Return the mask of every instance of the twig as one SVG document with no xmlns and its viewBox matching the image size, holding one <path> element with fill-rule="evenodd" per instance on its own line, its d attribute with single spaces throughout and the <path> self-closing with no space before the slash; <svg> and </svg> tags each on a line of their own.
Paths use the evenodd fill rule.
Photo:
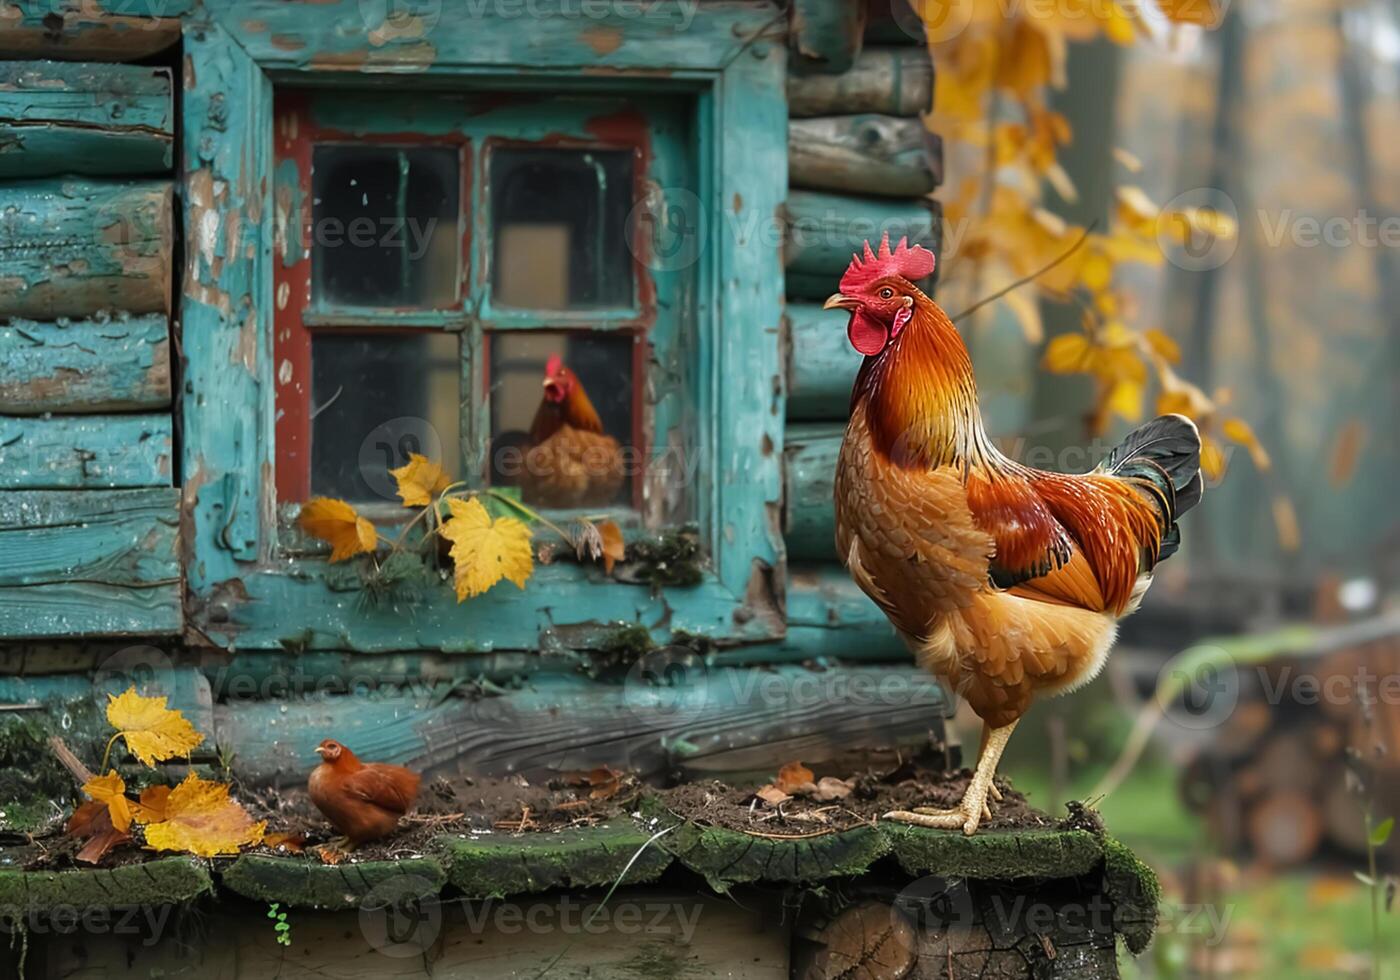
<svg viewBox="0 0 1400 980">
<path fill-rule="evenodd" d="M 15 704 L 0 704 L 0 712 L 43 710 L 44 705 L 36 703 L 19 703 Z"/>
<path fill-rule="evenodd" d="M 96 777 L 68 747 L 60 736 L 54 735 L 49 738 L 50 747 L 60 762 L 74 777 L 81 785 L 85 785 Z"/>
<path fill-rule="evenodd" d="M 1015 281 L 985 297 L 951 318 L 951 321 L 955 323 L 973 313 L 984 306 L 1033 281 L 1056 267 L 1065 261 L 1084 244 L 1088 237 L 1097 227 L 1097 219 L 1086 227 L 1073 245 L 1066 251 L 1043 267 Z"/>
</svg>

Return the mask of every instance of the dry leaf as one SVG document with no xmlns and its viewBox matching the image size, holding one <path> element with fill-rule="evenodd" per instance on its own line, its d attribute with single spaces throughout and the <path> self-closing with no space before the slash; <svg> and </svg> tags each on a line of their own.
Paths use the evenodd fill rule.
<svg viewBox="0 0 1400 980">
<path fill-rule="evenodd" d="M 148 824 L 144 830 L 148 846 L 156 850 L 188 852 L 201 857 L 212 857 L 224 854 L 237 854 L 242 847 L 255 844 L 262 840 L 266 823 L 253 821 L 243 807 L 229 797 L 229 788 L 227 784 L 204 780 L 192 773 L 171 791 L 165 801 L 164 821 Z"/>
<path fill-rule="evenodd" d="M 594 800 L 605 800 L 615 796 L 622 787 L 624 780 L 624 773 L 606 766 L 587 771 L 564 773 L 564 779 L 569 785 L 590 787 L 589 797 Z"/>
<path fill-rule="evenodd" d="M 321 863 L 334 866 L 339 864 L 348 854 L 344 851 L 328 844 L 315 848 L 315 852 Z"/>
<path fill-rule="evenodd" d="M 114 846 L 131 841 L 130 834 L 114 828 L 108 804 L 91 799 L 78 807 L 65 825 L 67 835 L 87 841 L 75 856 L 76 860 L 96 865 Z"/>
<path fill-rule="evenodd" d="M 770 784 L 763 787 L 756 792 L 755 796 L 769 806 L 775 808 L 792 799 L 792 796 L 783 792 L 775 786 Z"/>
<path fill-rule="evenodd" d="M 107 776 L 96 776 L 83 785 L 83 792 L 93 800 L 106 806 L 109 812 L 112 825 L 118 831 L 125 832 L 129 830 L 133 817 L 133 807 L 131 801 L 125 796 L 125 783 L 116 771 L 112 769 Z"/>
<path fill-rule="evenodd" d="M 332 545 L 331 562 L 342 561 L 361 553 L 373 552 L 376 546 L 377 536 L 373 523 L 358 514 L 354 507 L 342 500 L 332 498 L 318 497 L 304 503 L 299 512 L 297 522 L 304 532 Z"/>
<path fill-rule="evenodd" d="M 624 560 L 625 554 L 625 544 L 621 530 L 613 521 L 605 520 L 596 525 L 601 538 L 602 548 L 601 550 L 605 573 L 610 575 L 616 562 Z"/>
<path fill-rule="evenodd" d="M 815 797 L 818 801 L 827 802 L 834 800 L 844 799 L 850 796 L 854 788 L 853 783 L 834 777 L 824 777 L 816 784 Z"/>
<path fill-rule="evenodd" d="M 135 810 L 135 818 L 145 824 L 160 822 L 166 819 L 165 815 L 167 804 L 171 791 L 171 787 L 162 785 L 148 787 L 141 792 L 140 801 Z"/>
<path fill-rule="evenodd" d="M 1068 333 L 1053 338 L 1046 348 L 1042 363 L 1045 369 L 1055 374 L 1067 374 L 1086 370 L 1091 357 L 1091 345 L 1087 337 L 1078 333 Z"/>
<path fill-rule="evenodd" d="M 1264 472 L 1271 468 L 1271 459 L 1258 440 L 1250 425 L 1238 418 L 1231 418 L 1225 420 L 1221 425 L 1221 432 L 1225 437 L 1247 449 L 1257 468 Z"/>
<path fill-rule="evenodd" d="M 580 561 L 589 560 L 597 560 L 602 554 L 603 542 L 600 530 L 593 522 L 581 517 L 576 523 L 577 528 L 573 537 L 576 556 Z"/>
<path fill-rule="evenodd" d="M 389 471 L 396 481 L 398 494 L 406 507 L 429 506 L 436 495 L 447 489 L 451 484 L 451 478 L 445 473 L 440 465 L 419 454 L 410 453 L 408 463 L 401 467 Z"/>
<path fill-rule="evenodd" d="M 1220 0 L 1158 0 L 1158 7 L 1169 20 L 1179 24 L 1190 24 L 1209 29 L 1219 25 L 1224 12 Z"/>
<path fill-rule="evenodd" d="M 1334 488 L 1342 488 L 1349 484 L 1355 476 L 1362 453 L 1368 438 L 1368 429 L 1366 424 L 1361 418 L 1352 418 L 1343 425 L 1335 438 L 1329 474 L 1329 481 Z"/>
<path fill-rule="evenodd" d="M 504 578 L 522 589 L 534 570 L 530 530 L 523 522 L 511 517 L 500 517 L 493 520 L 479 500 L 474 497 L 468 500 L 449 499 L 451 515 L 439 531 L 452 545 L 450 553 L 455 566 L 455 582 L 458 601 L 480 595 Z"/>
<path fill-rule="evenodd" d="M 305 842 L 305 834 L 301 832 L 282 832 L 264 835 L 261 843 L 271 849 L 285 851 L 289 853 L 298 854 L 302 853 Z"/>
<path fill-rule="evenodd" d="M 202 743 L 204 738 L 179 711 L 166 707 L 166 696 L 148 697 L 139 695 L 133 686 L 118 696 L 110 695 L 106 713 L 108 721 L 125 741 L 129 750 L 146 766 L 154 766 L 156 762 L 178 757 L 188 757 L 192 750 Z"/>
<path fill-rule="evenodd" d="M 802 792 L 807 792 L 815 788 L 813 772 L 798 762 L 792 762 L 781 767 L 774 784 L 779 791 L 792 795 L 796 795 Z"/>
</svg>

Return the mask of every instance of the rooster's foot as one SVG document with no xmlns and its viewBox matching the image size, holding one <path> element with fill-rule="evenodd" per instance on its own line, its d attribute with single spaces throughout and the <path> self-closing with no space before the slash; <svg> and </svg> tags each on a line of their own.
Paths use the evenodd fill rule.
<svg viewBox="0 0 1400 980">
<path fill-rule="evenodd" d="M 953 809 L 944 809 L 929 807 L 917 807 L 910 811 L 893 811 L 884 815 L 884 819 L 935 829 L 961 830 L 968 835 L 975 834 L 982 819 L 990 819 L 990 811 L 985 801 L 974 811 L 965 799 L 964 806 Z"/>
</svg>

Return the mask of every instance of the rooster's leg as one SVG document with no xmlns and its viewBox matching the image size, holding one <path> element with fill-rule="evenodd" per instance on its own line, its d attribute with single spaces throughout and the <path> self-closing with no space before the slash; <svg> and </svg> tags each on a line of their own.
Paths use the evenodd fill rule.
<svg viewBox="0 0 1400 980">
<path fill-rule="evenodd" d="M 999 760 L 1017 722 L 998 728 L 985 730 L 982 749 L 976 770 L 960 805 L 954 809 L 917 808 L 913 811 L 895 811 L 885 815 L 885 819 L 939 829 L 956 829 L 961 827 L 965 834 L 971 835 L 975 833 L 984 815 L 989 816 L 988 799 L 996 790 L 993 781 Z M 997 793 L 994 798 L 999 799 L 1001 794 Z"/>
</svg>

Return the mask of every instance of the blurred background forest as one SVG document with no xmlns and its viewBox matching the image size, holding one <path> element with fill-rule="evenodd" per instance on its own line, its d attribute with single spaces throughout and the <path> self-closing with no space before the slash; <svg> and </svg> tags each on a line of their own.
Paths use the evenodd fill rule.
<svg viewBox="0 0 1400 980">
<path fill-rule="evenodd" d="M 1186 559 L 1165 566 L 1141 613 L 1126 623 L 1106 681 L 1037 707 L 1024 725 L 1044 735 L 1013 742 L 1004 771 L 1052 813 L 1068 799 L 1097 799 L 1111 829 L 1157 866 L 1169 898 L 1155 950 L 1126 976 L 1400 977 L 1400 909 L 1393 908 L 1400 842 L 1386 821 L 1400 812 L 1400 515 L 1393 503 L 1400 475 L 1400 151 L 1400 6 L 1395 0 L 1244 0 L 1158 5 L 1127 29 L 1095 6 L 1093 30 L 1035 21 L 1035 4 L 972 4 L 972 17 L 938 33 L 951 8 L 923 10 L 940 77 L 931 128 L 944 136 L 948 157 L 940 299 L 956 312 L 1087 235 L 1077 255 L 1023 294 L 982 308 L 961 324 L 973 349 L 988 425 L 1022 457 L 1042 464 L 1100 434 L 1110 446 L 1137 414 L 1189 408 L 1221 452 L 1215 484 L 1187 529 Z M 1157 206 L 1158 258 L 1134 252 L 1122 227 Z M 1003 194 L 1032 217 L 1033 230 L 996 215 Z M 1114 347 L 1131 349 L 1145 367 L 1107 359 Z M 1025 22 L 1050 40 L 1022 39 Z M 962 735 L 976 745 L 975 718 Z M 1174 216 L 1186 233 L 1166 232 Z"/>
</svg>

